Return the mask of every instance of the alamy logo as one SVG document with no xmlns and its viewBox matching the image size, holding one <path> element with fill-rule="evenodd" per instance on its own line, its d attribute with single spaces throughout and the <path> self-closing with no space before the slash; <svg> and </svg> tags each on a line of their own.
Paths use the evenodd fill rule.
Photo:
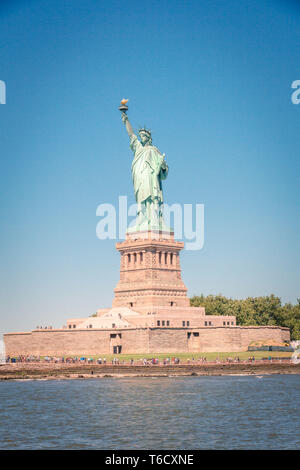
<svg viewBox="0 0 300 470">
<path fill-rule="evenodd" d="M 0 80 L 0 104 L 6 104 L 6 85 L 4 81 Z"/>
<path fill-rule="evenodd" d="M 5 345 L 3 340 L 0 340 L 0 364 L 4 364 L 5 362 L 6 357 L 5 354 Z"/>
<path fill-rule="evenodd" d="M 169 206 L 165 202 L 163 210 L 163 219 L 166 226 L 173 227 L 175 239 L 184 240 L 186 250 L 202 250 L 204 243 L 204 204 L 183 204 L 175 203 Z M 127 196 L 119 196 L 119 202 L 118 207 L 108 203 L 103 203 L 98 206 L 96 212 L 96 216 L 101 218 L 97 224 L 96 231 L 96 235 L 100 240 L 111 239 L 125 239 L 128 225 L 128 218 L 134 218 L 129 225 L 129 228 L 135 225 L 138 206 L 137 204 L 133 204 L 128 207 Z M 153 217 L 155 219 L 157 215 L 154 210 Z"/>
<path fill-rule="evenodd" d="M 292 93 L 291 97 L 291 100 L 293 104 L 299 104 L 300 102 L 300 80 L 294 80 L 291 86 L 292 89 L 297 89 Z"/>
<path fill-rule="evenodd" d="M 291 359 L 294 364 L 299 364 L 300 362 L 300 358 L 298 358 L 298 356 L 300 353 L 300 341 L 292 341 L 291 344 L 292 348 L 293 346 L 294 351 L 292 355 L 292 359 Z"/>
</svg>

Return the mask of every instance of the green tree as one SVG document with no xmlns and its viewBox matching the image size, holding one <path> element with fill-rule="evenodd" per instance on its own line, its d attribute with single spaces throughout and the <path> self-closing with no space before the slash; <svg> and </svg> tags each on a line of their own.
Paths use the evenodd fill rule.
<svg viewBox="0 0 300 470">
<path fill-rule="evenodd" d="M 207 315 L 236 315 L 237 325 L 256 325 L 260 326 L 269 325 L 281 326 L 290 328 L 291 335 L 291 339 L 300 339 L 300 299 L 297 299 L 296 306 L 289 303 L 282 305 L 280 298 L 274 295 L 257 297 L 249 297 L 245 299 L 234 299 L 228 298 L 220 294 L 205 296 L 202 294 L 199 296 L 193 296 L 190 300 L 191 306 L 201 306 L 205 308 Z"/>
</svg>

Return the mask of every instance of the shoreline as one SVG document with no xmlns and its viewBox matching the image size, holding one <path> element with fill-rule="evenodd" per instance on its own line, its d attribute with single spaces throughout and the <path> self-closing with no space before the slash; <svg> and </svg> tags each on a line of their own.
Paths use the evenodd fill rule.
<svg viewBox="0 0 300 470">
<path fill-rule="evenodd" d="M 258 363 L 221 363 L 167 365 L 125 365 L 71 364 L 52 364 L 36 363 L 30 364 L 24 363 L 6 364 L 0 365 L 0 381 L 15 380 L 63 380 L 117 378 L 158 377 L 218 376 L 259 375 L 288 374 L 300 374 L 300 364 L 275 362 L 267 363 Z"/>
</svg>

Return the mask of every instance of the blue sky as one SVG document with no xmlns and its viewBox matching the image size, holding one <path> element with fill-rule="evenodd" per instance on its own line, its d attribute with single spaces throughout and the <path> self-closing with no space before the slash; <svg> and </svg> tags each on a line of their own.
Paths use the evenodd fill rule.
<svg viewBox="0 0 300 470">
<path fill-rule="evenodd" d="M 171 170 L 163 188 L 167 203 L 203 203 L 205 207 L 205 245 L 201 251 L 183 251 L 181 259 L 184 279 L 190 294 L 223 294 L 234 298 L 274 294 L 294 303 L 300 295 L 299 204 L 299 180 L 300 106 L 291 103 L 292 81 L 299 79 L 300 9 L 298 2 L 253 0 L 245 1 L 123 1 L 61 0 L 43 1 L 1 1 L 0 8 L 0 79 L 6 82 L 8 102 L 0 107 L 1 163 L 1 211 L 0 332 L 29 330 L 37 325 L 62 326 L 67 318 L 87 316 L 102 307 L 110 307 L 119 274 L 119 257 L 113 240 L 100 241 L 96 236 L 96 207 L 103 202 L 117 204 L 119 195 L 127 195 L 129 203 L 134 202 L 130 168 L 132 156 L 117 107 L 121 98 L 130 98 L 129 116 L 134 126 L 145 124 L 153 130 L 153 141 L 165 155 Z"/>
</svg>

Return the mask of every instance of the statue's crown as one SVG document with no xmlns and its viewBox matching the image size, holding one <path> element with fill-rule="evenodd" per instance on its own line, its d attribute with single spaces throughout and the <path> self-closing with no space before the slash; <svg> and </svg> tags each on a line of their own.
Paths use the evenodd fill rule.
<svg viewBox="0 0 300 470">
<path fill-rule="evenodd" d="M 139 130 L 139 134 L 143 133 L 147 135 L 149 137 L 151 137 L 151 132 L 148 128 L 147 130 L 146 127 L 141 128 Z"/>
</svg>

